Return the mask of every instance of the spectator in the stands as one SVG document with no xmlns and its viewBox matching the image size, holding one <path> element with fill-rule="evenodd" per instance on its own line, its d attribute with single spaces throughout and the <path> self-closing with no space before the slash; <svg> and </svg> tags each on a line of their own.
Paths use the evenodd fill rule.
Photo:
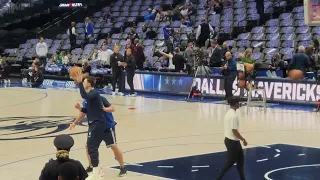
<svg viewBox="0 0 320 180">
<path fill-rule="evenodd" d="M 177 47 L 180 46 L 180 37 L 178 33 L 178 31 L 177 33 L 174 29 L 170 29 L 170 40 L 173 45 L 173 47 Z"/>
<path fill-rule="evenodd" d="M 168 62 L 165 64 L 169 65 L 167 66 L 169 70 L 175 70 L 175 65 L 173 63 L 173 55 L 170 51 L 168 54 L 158 50 L 157 52 L 158 52 L 163 56 L 163 60 Z"/>
<path fill-rule="evenodd" d="M 196 9 L 192 3 L 193 2 L 189 2 L 188 5 L 189 10 L 188 11 L 188 16 L 190 17 L 196 15 Z"/>
<path fill-rule="evenodd" d="M 135 59 L 136 64 L 139 70 L 143 70 L 143 65 L 146 59 L 145 55 L 143 50 L 144 50 L 142 46 L 139 41 L 139 39 L 135 39 L 134 42 L 135 48 L 133 54 L 133 55 Z"/>
<path fill-rule="evenodd" d="M 170 24 L 168 21 L 165 26 L 162 28 L 164 36 L 165 45 L 167 48 L 167 52 L 172 52 L 173 50 L 173 44 L 170 39 L 170 28 L 171 30 L 170 25 Z"/>
<path fill-rule="evenodd" d="M 66 55 L 65 51 L 61 51 L 61 52 L 56 58 L 56 64 L 59 65 L 63 65 L 61 64 L 67 65 L 69 62 L 68 56 Z"/>
<path fill-rule="evenodd" d="M 147 28 L 146 35 L 146 39 L 155 39 L 157 36 L 157 34 L 152 27 L 148 27 L 150 28 Z"/>
<path fill-rule="evenodd" d="M 95 47 L 93 52 L 92 59 L 90 60 L 94 61 L 98 60 L 99 54 L 100 53 L 98 48 L 96 47 Z"/>
<path fill-rule="evenodd" d="M 183 72 L 185 65 L 187 62 L 187 61 L 181 52 L 179 47 L 176 47 L 174 53 L 172 60 L 175 67 L 175 71 L 178 72 Z"/>
<path fill-rule="evenodd" d="M 260 25 L 263 25 L 265 21 L 265 14 L 264 12 L 265 8 L 264 4 L 264 0 L 255 0 L 256 4 L 257 13 L 258 13 L 260 17 L 259 21 Z"/>
<path fill-rule="evenodd" d="M 71 22 L 71 26 L 68 28 L 67 33 L 69 36 L 69 38 L 71 46 L 70 51 L 75 48 L 76 48 L 76 40 L 78 33 L 77 35 L 75 26 L 76 24 L 75 22 Z"/>
<path fill-rule="evenodd" d="M 283 71 L 284 67 L 284 62 L 281 58 L 280 53 L 279 55 L 278 53 L 274 55 L 271 60 L 271 65 L 270 63 L 268 67 L 270 71 L 280 70 L 281 68 Z"/>
<path fill-rule="evenodd" d="M 40 64 L 38 63 L 34 63 L 33 65 L 34 71 L 31 76 L 31 87 L 37 88 L 35 87 L 40 87 L 43 82 L 44 78 L 42 72 L 40 68 Z"/>
<path fill-rule="evenodd" d="M 244 53 L 244 57 L 242 58 L 242 62 L 245 63 L 254 64 L 255 61 L 252 56 L 252 50 L 253 49 L 250 48 L 246 49 Z"/>
<path fill-rule="evenodd" d="M 294 69 L 299 70 L 305 73 L 309 65 L 309 59 L 307 55 L 305 53 L 305 48 L 304 46 L 300 46 L 298 47 L 298 51 L 297 53 L 293 55 L 293 57 L 288 66 L 288 70 L 290 70 Z"/>
<path fill-rule="evenodd" d="M 139 39 L 139 35 L 135 32 L 135 28 L 133 27 L 131 27 L 130 30 L 129 34 L 128 32 L 128 37 L 127 38 L 131 40 L 131 44 L 132 42 L 133 44 L 135 39 Z"/>
<path fill-rule="evenodd" d="M 199 47 L 201 47 L 205 46 L 205 42 L 210 38 L 210 33 L 214 34 L 214 29 L 210 26 L 212 25 L 209 25 L 205 19 L 203 19 L 201 24 L 198 26 L 196 35 L 196 39 Z"/>
<path fill-rule="evenodd" d="M 89 17 L 86 17 L 85 20 L 85 44 L 91 43 L 89 42 L 93 39 L 94 31 L 94 26 L 92 22 L 91 22 Z"/>
<path fill-rule="evenodd" d="M 156 15 L 156 20 L 157 22 L 161 22 L 169 20 L 168 15 L 168 13 L 162 10 L 164 9 L 161 7 L 158 9 L 158 11 Z"/>
<path fill-rule="evenodd" d="M 45 66 L 47 62 L 47 58 L 48 48 L 46 42 L 45 42 L 43 37 L 40 37 L 40 41 L 39 42 L 36 46 L 36 51 L 37 55 L 39 58 L 40 62 L 42 66 Z"/>
<path fill-rule="evenodd" d="M 156 11 L 151 9 L 150 7 L 148 10 L 148 13 L 144 15 L 144 20 L 147 21 L 155 21 L 156 16 L 155 12 L 156 14 Z"/>
<path fill-rule="evenodd" d="M 112 16 L 111 11 L 110 11 L 106 13 L 103 18 L 107 23 L 110 21 L 112 22 Z"/>
<path fill-rule="evenodd" d="M 83 60 L 82 63 L 82 68 L 83 74 L 86 74 L 90 75 L 91 69 L 91 67 L 88 61 L 89 60 Z"/>
<path fill-rule="evenodd" d="M 314 54 L 314 50 L 313 46 L 308 46 L 305 50 L 305 54 L 308 56 L 309 60 L 309 71 L 313 71 L 312 72 L 316 70 L 317 69 L 317 65 Z"/>
<path fill-rule="evenodd" d="M 111 38 L 107 38 L 106 43 L 105 43 L 108 49 L 113 50 L 114 46 L 114 45 Z"/>
<path fill-rule="evenodd" d="M 316 37 L 314 40 L 313 38 L 313 42 L 314 54 L 315 54 L 319 53 L 320 49 L 320 44 L 318 39 Z"/>
<path fill-rule="evenodd" d="M 191 75 L 192 67 L 196 66 L 195 65 L 195 58 L 193 54 L 194 53 L 193 48 L 193 43 L 191 42 L 189 42 L 185 51 L 184 52 L 184 56 L 186 59 L 187 60 L 186 69 L 189 75 L 190 73 Z"/>
<path fill-rule="evenodd" d="M 185 3 L 182 7 L 178 8 L 180 9 L 180 14 L 183 16 L 181 17 L 188 16 L 189 10 L 187 2 L 186 5 Z"/>
<path fill-rule="evenodd" d="M 108 46 L 103 46 L 102 49 L 102 51 L 100 52 L 98 56 L 98 60 L 99 60 L 101 65 L 108 67 L 110 67 L 110 57 L 113 53 L 114 52 L 106 47 Z"/>
<path fill-rule="evenodd" d="M 221 67 L 222 63 L 223 56 L 221 48 L 219 46 L 217 41 L 213 40 L 211 43 L 211 45 L 208 49 L 208 53 L 210 58 L 210 66 L 215 67 Z"/>
<path fill-rule="evenodd" d="M 131 49 L 131 52 L 134 52 L 135 51 L 135 47 L 131 40 L 132 39 L 127 39 L 125 47 L 125 49 Z M 126 58 L 126 53 L 124 53 L 124 58 Z"/>
<path fill-rule="evenodd" d="M 213 0 L 213 8 L 216 13 L 216 14 L 220 14 L 223 10 L 223 5 L 221 1 L 222 0 Z"/>
<path fill-rule="evenodd" d="M 225 56 L 224 56 L 226 52 L 230 51 L 228 46 L 227 42 L 223 42 L 222 47 L 222 49 L 223 59 L 226 60 Z"/>
</svg>

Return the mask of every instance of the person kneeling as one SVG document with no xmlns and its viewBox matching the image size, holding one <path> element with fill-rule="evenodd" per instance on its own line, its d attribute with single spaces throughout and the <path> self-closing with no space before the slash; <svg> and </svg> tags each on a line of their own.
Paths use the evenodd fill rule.
<svg viewBox="0 0 320 180">
<path fill-rule="evenodd" d="M 36 62 L 36 64 L 35 62 L 33 66 L 34 70 L 34 71 L 31 77 L 31 87 L 36 88 L 41 86 L 43 82 L 44 78 L 42 72 L 40 68 L 40 64 Z"/>
</svg>

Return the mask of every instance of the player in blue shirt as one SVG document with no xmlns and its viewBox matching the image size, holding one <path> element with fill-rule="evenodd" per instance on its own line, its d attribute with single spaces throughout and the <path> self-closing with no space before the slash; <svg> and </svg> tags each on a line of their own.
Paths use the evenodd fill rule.
<svg viewBox="0 0 320 180">
<path fill-rule="evenodd" d="M 105 97 L 101 96 L 101 100 L 103 104 L 104 115 L 106 123 L 106 134 L 104 138 L 102 139 L 105 141 L 106 145 L 108 148 L 110 147 L 114 153 L 115 156 L 120 165 L 120 172 L 119 176 L 121 177 L 126 175 L 126 169 L 124 165 L 123 156 L 121 151 L 119 147 L 117 146 L 115 129 L 116 123 L 113 116 L 112 112 L 114 112 L 114 108 L 108 101 Z M 75 108 L 79 110 L 80 112 L 76 119 L 75 120 L 70 126 L 70 130 L 73 130 L 77 123 L 85 117 L 87 115 L 82 111 L 86 111 L 84 109 L 86 108 L 87 104 L 86 100 L 84 100 L 82 104 L 82 108 L 78 102 L 75 106 Z M 92 165 L 90 157 L 88 153 L 88 149 L 86 144 L 87 156 L 89 162 L 89 166 L 87 169 L 88 173 L 92 171 Z"/>
</svg>

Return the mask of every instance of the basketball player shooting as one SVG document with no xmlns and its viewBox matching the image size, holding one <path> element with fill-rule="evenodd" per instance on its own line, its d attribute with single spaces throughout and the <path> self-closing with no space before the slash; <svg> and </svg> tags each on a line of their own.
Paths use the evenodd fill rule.
<svg viewBox="0 0 320 180">
<path fill-rule="evenodd" d="M 101 98 L 103 105 L 104 114 L 106 122 L 106 131 L 107 135 L 103 138 L 105 142 L 107 147 L 111 147 L 112 151 L 113 151 L 117 161 L 119 162 L 120 166 L 120 171 L 119 176 L 121 177 L 125 176 L 127 172 L 125 167 L 124 165 L 123 156 L 121 151 L 117 145 L 116 142 L 116 136 L 115 129 L 116 123 L 113 116 L 112 112 L 114 112 L 114 107 L 109 103 L 105 97 L 101 96 Z M 82 108 L 78 102 L 75 106 L 76 109 L 80 111 L 79 114 L 75 120 L 70 126 L 68 129 L 73 130 L 77 123 L 79 122 L 85 117 L 86 107 L 87 103 L 85 99 L 82 104 Z M 92 165 L 90 157 L 88 153 L 88 148 L 86 144 L 87 157 L 89 162 L 89 166 L 87 169 L 88 173 L 92 171 Z"/>
<path fill-rule="evenodd" d="M 96 81 L 94 77 L 87 77 L 83 80 L 82 72 L 78 71 L 75 76 L 71 76 L 77 81 L 75 82 L 79 84 L 80 93 L 83 99 L 85 99 L 87 103 L 85 108 L 89 126 L 87 141 L 88 153 L 90 157 L 93 169 L 93 172 L 89 175 L 88 180 L 98 180 L 102 179 L 103 174 L 102 169 L 98 167 L 99 163 L 99 154 L 98 149 L 103 139 L 107 136 L 106 129 L 106 121 L 104 115 L 103 109 L 102 102 L 99 92 L 93 89 L 95 85 Z"/>
</svg>

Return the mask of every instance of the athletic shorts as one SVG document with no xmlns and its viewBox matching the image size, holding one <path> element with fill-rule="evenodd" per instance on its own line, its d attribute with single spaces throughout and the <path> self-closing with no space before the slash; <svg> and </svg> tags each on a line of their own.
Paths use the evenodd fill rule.
<svg viewBox="0 0 320 180">
<path fill-rule="evenodd" d="M 115 127 L 108 129 L 107 129 L 100 135 L 95 137 L 99 137 L 99 138 L 101 141 L 100 137 L 102 137 L 102 142 L 103 140 L 108 148 L 117 143 L 116 139 L 116 135 L 115 128 Z M 87 136 L 88 134 L 87 141 L 87 143 L 89 139 L 92 135 L 89 129 Z"/>
<path fill-rule="evenodd" d="M 109 148 L 110 147 L 113 145 L 117 144 L 116 137 L 115 127 L 108 129 L 104 132 L 106 132 L 106 135 L 104 139 L 105 142 L 107 147 Z"/>
</svg>

